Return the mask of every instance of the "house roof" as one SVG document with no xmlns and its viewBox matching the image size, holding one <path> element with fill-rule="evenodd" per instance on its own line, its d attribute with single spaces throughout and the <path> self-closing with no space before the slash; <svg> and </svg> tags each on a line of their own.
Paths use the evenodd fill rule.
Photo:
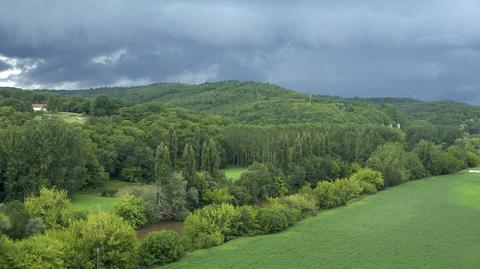
<svg viewBox="0 0 480 269">
<path fill-rule="evenodd" d="M 47 107 L 47 104 L 32 104 L 32 107 L 35 108 L 43 108 Z"/>
</svg>

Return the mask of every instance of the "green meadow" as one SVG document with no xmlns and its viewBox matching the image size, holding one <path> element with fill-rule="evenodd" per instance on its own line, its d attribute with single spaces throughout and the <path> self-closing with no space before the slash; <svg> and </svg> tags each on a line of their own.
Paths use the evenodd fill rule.
<svg viewBox="0 0 480 269">
<path fill-rule="evenodd" d="M 106 212 L 114 212 L 114 208 L 115 204 L 119 201 L 120 197 L 104 197 L 99 194 L 91 193 L 77 193 L 72 201 L 72 204 L 75 209 L 81 211 L 85 211 L 90 212 L 99 209 Z"/>
<path fill-rule="evenodd" d="M 247 169 L 243 167 L 239 167 L 233 166 L 231 167 L 229 167 L 223 170 L 225 172 L 225 176 L 230 179 L 235 180 L 239 179 L 242 173 L 246 171 Z"/>
<path fill-rule="evenodd" d="M 235 239 L 221 246 L 189 253 L 180 261 L 161 268 L 207 268 L 332 268 L 479 268 L 480 260 L 480 175 L 461 173 L 447 176 L 433 177 L 409 182 L 356 200 L 343 207 L 321 212 L 317 215 L 301 221 L 287 231 L 275 234 Z"/>
</svg>

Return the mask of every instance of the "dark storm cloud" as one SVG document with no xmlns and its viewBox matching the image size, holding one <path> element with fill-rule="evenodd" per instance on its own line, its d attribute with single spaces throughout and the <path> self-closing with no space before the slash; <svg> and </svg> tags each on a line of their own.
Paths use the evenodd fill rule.
<svg viewBox="0 0 480 269">
<path fill-rule="evenodd" d="M 0 84 L 31 87 L 76 88 L 106 85 L 126 85 L 165 81 L 178 81 L 190 83 L 233 79 L 266 81 L 309 92 L 347 96 L 409 96 L 426 99 L 446 98 L 480 103 L 480 43 L 480 2 L 473 0 L 448 1 L 444 0 L 412 1 L 358 0 L 330 1 L 132 1 L 92 1 L 25 1 L 0 1 Z"/>
<path fill-rule="evenodd" d="M 0 61 L 0 71 L 3 71 L 9 68 L 11 66 L 6 63 L 2 61 Z"/>
</svg>

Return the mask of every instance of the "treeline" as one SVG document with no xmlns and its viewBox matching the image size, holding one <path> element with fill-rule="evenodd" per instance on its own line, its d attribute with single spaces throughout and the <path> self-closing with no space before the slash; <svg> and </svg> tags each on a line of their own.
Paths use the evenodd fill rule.
<svg viewBox="0 0 480 269">
<path fill-rule="evenodd" d="M 243 125 L 231 126 L 224 131 L 222 143 L 225 149 L 228 162 L 235 165 L 242 165 L 247 166 L 255 162 L 269 163 L 282 168 L 285 172 L 289 170 L 289 165 L 304 162 L 305 158 L 318 157 L 323 157 L 364 164 L 373 151 L 380 145 L 389 142 L 403 142 L 403 135 L 398 129 L 377 125 L 311 125 L 301 125 L 269 126 L 265 127 L 250 125 Z"/>
</svg>

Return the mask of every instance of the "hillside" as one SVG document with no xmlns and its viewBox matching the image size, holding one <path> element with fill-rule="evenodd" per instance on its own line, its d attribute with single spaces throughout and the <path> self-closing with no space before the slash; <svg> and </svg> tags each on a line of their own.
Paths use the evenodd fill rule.
<svg viewBox="0 0 480 269">
<path fill-rule="evenodd" d="M 207 83 L 196 85 L 189 85 L 177 83 L 165 83 L 134 87 L 110 88 L 103 88 L 75 91 L 61 91 L 57 92 L 66 95 L 77 95 L 87 97 L 103 95 L 120 99 L 127 102 L 136 103 L 144 103 L 161 102 L 176 107 L 180 107 L 196 111 L 218 114 L 229 117 L 240 123 L 261 124 L 321 123 L 346 124 L 352 123 L 359 124 L 371 123 L 376 124 L 388 124 L 393 122 L 378 106 L 367 103 L 357 103 L 344 99 L 338 99 L 320 96 L 311 96 L 266 83 L 230 81 Z"/>
<path fill-rule="evenodd" d="M 313 123 L 354 123 L 361 124 L 370 123 L 387 125 L 399 121 L 385 108 L 385 104 L 391 105 L 399 115 L 399 118 L 409 121 L 420 120 L 426 120 L 438 125 L 458 126 L 465 124 L 469 132 L 476 133 L 480 132 L 480 107 L 453 101 L 422 101 L 409 98 L 346 98 L 316 95 L 312 96 L 283 88 L 279 86 L 267 83 L 230 81 L 192 85 L 177 83 L 161 83 L 144 86 L 128 87 L 109 87 L 74 91 L 56 91 L 56 93 L 89 97 L 104 95 L 133 103 L 144 103 L 159 102 L 166 103 L 172 106 L 227 116 L 241 123 L 270 124 Z"/>
<path fill-rule="evenodd" d="M 458 126 L 462 124 L 466 124 L 470 131 L 476 133 L 480 132 L 480 107 L 459 102 L 447 100 L 431 101 L 422 101 L 409 98 L 355 98 L 354 100 L 361 102 L 368 102 L 379 105 L 390 104 L 397 110 L 407 117 L 408 120 L 425 120 L 435 124 L 454 126 Z"/>
</svg>

